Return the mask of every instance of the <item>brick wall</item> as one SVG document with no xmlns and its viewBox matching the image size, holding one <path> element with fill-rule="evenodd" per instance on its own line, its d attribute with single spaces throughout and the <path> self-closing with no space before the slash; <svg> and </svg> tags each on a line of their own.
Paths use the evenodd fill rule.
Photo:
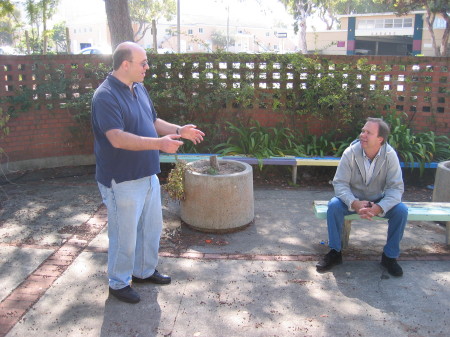
<svg viewBox="0 0 450 337">
<path fill-rule="evenodd" d="M 0 164 L 43 158 L 85 155 L 93 154 L 92 136 L 88 126 L 81 135 L 71 133 L 79 126 L 66 106 L 67 102 L 99 84 L 92 74 L 92 69 L 99 65 L 110 67 L 112 57 L 97 55 L 34 56 L 9 56 L 0 55 L 0 95 L 2 111 L 13 109 L 14 113 L 8 124 L 11 133 L 0 140 L 0 146 L 6 154 L 0 155 Z M 382 70 L 383 82 L 386 93 L 393 95 L 397 110 L 406 112 L 410 118 L 415 131 L 433 130 L 438 134 L 450 135 L 449 58 L 391 57 L 367 57 L 370 63 Z M 268 108 L 257 108 L 242 112 L 250 115 L 264 125 L 275 125 L 283 117 L 282 112 L 275 112 Z M 319 134 L 333 126 L 324 121 L 317 121 L 307 117 L 300 120 L 300 124 L 309 128 L 310 133 Z M 33 97 L 32 106 L 21 111 L 20 105 L 25 101 L 21 101 L 20 94 L 24 90 L 31 90 Z M 335 63 L 354 63 L 358 56 L 326 56 Z M 51 87 L 61 82 L 65 83 L 64 94 L 56 94 Z M 7 100 L 8 97 L 17 98 L 14 104 Z M 153 56 L 152 57 L 164 57 L 164 55 Z M 76 80 L 71 84 L 70 79 Z"/>
</svg>

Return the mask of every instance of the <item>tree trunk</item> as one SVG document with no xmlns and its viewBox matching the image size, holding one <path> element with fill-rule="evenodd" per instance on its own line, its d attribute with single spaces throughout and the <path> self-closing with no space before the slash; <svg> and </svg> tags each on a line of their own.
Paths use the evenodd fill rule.
<svg viewBox="0 0 450 337">
<path fill-rule="evenodd" d="M 435 52 L 435 56 L 441 56 L 440 53 L 440 49 L 437 45 L 433 27 L 433 25 L 435 18 L 435 14 L 431 12 L 429 6 L 426 6 L 427 13 L 425 19 L 425 21 L 427 25 L 428 30 L 431 36 L 432 41 L 432 45 Z"/>
<path fill-rule="evenodd" d="M 444 33 L 442 37 L 441 44 L 441 56 L 445 56 L 444 57 L 448 56 L 448 43 L 450 35 L 450 19 L 449 15 L 445 12 L 444 12 L 442 13 L 441 13 L 443 17 L 446 22 L 446 27 Z"/>
<path fill-rule="evenodd" d="M 112 50 L 114 50 L 117 46 L 119 44 L 126 41 L 134 41 L 133 35 L 133 31 L 129 12 L 128 1 L 126 0 L 105 0 L 105 6 L 107 17 L 107 19 L 111 37 Z"/>
<path fill-rule="evenodd" d="M 154 20 L 152 20 L 152 28 L 153 44 L 153 48 L 155 53 L 157 53 L 158 48 L 157 43 L 157 32 L 156 21 Z"/>
<path fill-rule="evenodd" d="M 47 35 L 47 2 L 45 1 L 43 1 L 42 6 L 42 11 L 43 29 L 43 55 L 46 55 L 47 53 L 47 42 L 48 44 Z"/>
</svg>

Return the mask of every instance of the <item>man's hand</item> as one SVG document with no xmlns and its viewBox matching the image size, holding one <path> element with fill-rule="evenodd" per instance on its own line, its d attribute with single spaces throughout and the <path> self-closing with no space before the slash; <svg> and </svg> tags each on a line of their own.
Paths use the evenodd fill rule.
<svg viewBox="0 0 450 337">
<path fill-rule="evenodd" d="M 179 135 L 168 135 L 158 139 L 159 141 L 159 149 L 164 152 L 169 153 L 175 153 L 177 152 L 179 147 L 184 144 L 183 142 L 178 140 L 181 136 Z"/>
<path fill-rule="evenodd" d="M 190 140 L 195 144 L 199 144 L 203 139 L 205 135 L 201 130 L 197 129 L 196 125 L 190 124 L 186 124 L 188 125 L 185 125 L 179 129 L 179 133 L 183 139 L 184 138 Z"/>
<path fill-rule="evenodd" d="M 365 219 L 372 220 L 373 217 L 378 215 L 378 214 L 382 213 L 382 210 L 380 206 L 372 202 L 363 200 L 363 201 L 356 200 L 352 203 L 352 207 L 356 212 L 356 213 L 360 215 L 360 218 Z"/>
</svg>

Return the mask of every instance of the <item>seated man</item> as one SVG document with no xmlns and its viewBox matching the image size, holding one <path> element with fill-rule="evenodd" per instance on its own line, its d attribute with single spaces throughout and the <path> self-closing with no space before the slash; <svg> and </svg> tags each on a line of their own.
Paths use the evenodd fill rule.
<svg viewBox="0 0 450 337">
<path fill-rule="evenodd" d="M 402 276 L 404 272 L 396 260 L 400 253 L 400 244 L 404 231 L 408 214 L 408 208 L 400 201 L 404 190 L 401 167 L 395 150 L 386 142 L 390 131 L 389 126 L 380 118 L 368 118 L 366 123 L 362 129 L 359 139 L 350 145 L 344 152 L 337 168 L 333 183 L 336 196 L 331 199 L 328 205 L 327 220 L 330 250 L 316 266 L 318 272 L 328 270 L 335 265 L 342 263 L 341 238 L 345 215 L 357 213 L 363 219 L 371 219 L 375 216 L 387 218 L 388 222 L 387 240 L 382 254 L 381 263 L 392 276 Z"/>
</svg>

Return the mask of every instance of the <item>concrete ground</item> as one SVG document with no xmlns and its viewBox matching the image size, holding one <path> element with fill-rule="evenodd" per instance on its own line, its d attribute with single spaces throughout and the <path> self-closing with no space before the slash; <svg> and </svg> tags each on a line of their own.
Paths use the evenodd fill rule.
<svg viewBox="0 0 450 337">
<path fill-rule="evenodd" d="M 255 222 L 241 231 L 222 235 L 196 232 L 180 224 L 177 204 L 170 202 L 164 206 L 164 232 L 161 242 L 159 270 L 172 276 L 172 284 L 165 286 L 134 284 L 142 299 L 137 305 L 126 304 L 108 296 L 106 268 L 107 254 L 106 216 L 92 173 L 74 169 L 48 177 L 20 177 L 0 187 L 0 336 L 199 336 L 386 336 L 448 336 L 450 308 L 450 250 L 445 244 L 445 227 L 432 222 L 409 222 L 402 243 L 401 263 L 405 275 L 400 278 L 391 277 L 379 264 L 387 226 L 385 222 L 354 221 L 349 247 L 344 253 L 344 263 L 321 275 L 315 271 L 315 263 L 327 250 L 326 221 L 314 218 L 312 200 L 328 200 L 333 194 L 331 186 L 282 187 L 255 185 Z M 432 195 L 407 187 L 405 201 L 425 201 Z"/>
</svg>

